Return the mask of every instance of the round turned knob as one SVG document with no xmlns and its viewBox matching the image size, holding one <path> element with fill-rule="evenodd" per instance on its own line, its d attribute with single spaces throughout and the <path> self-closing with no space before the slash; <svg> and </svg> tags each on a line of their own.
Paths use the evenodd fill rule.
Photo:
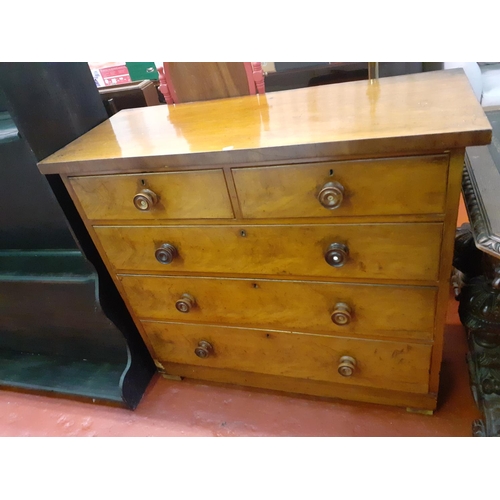
<svg viewBox="0 0 500 500">
<path fill-rule="evenodd" d="M 205 358 L 209 356 L 213 351 L 213 347 L 212 346 L 209 342 L 205 341 L 200 341 L 195 349 L 195 355 L 201 358 Z"/>
<path fill-rule="evenodd" d="M 170 264 L 173 260 L 178 254 L 177 249 L 172 245 L 168 243 L 161 245 L 155 252 L 155 257 L 158 262 L 162 264 Z"/>
<path fill-rule="evenodd" d="M 144 189 L 135 195 L 133 199 L 134 205 L 138 210 L 143 211 L 149 211 L 158 201 L 158 196 L 152 191 L 148 189 Z"/>
<path fill-rule="evenodd" d="M 342 376 L 344 377 L 348 377 L 352 376 L 355 370 L 356 366 L 356 360 L 353 358 L 349 356 L 342 356 L 339 361 L 338 369 L 338 373 Z"/>
<path fill-rule="evenodd" d="M 188 313 L 194 307 L 196 303 L 194 297 L 188 294 L 183 294 L 180 299 L 176 301 L 175 306 L 178 311 L 182 313 Z"/>
<path fill-rule="evenodd" d="M 331 316 L 332 321 L 337 325 L 341 326 L 348 325 L 351 321 L 352 317 L 351 316 L 351 308 L 345 303 L 337 303 L 333 312 Z"/>
<path fill-rule="evenodd" d="M 328 209 L 332 210 L 338 208 L 341 204 L 343 200 L 344 191 L 344 187 L 336 181 L 326 183 L 320 191 L 318 195 L 318 199 L 322 206 Z"/>
<path fill-rule="evenodd" d="M 343 244 L 339 243 L 334 243 L 329 246 L 327 251 L 325 254 L 325 259 L 328 264 L 334 267 L 342 267 L 346 262 L 348 258 L 349 254 L 349 250 L 347 246 Z"/>
</svg>

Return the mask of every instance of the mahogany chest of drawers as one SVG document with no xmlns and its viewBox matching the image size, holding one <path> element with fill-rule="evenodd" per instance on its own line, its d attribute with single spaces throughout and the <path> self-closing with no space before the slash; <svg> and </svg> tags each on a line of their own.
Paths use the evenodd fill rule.
<svg viewBox="0 0 500 500">
<path fill-rule="evenodd" d="M 60 174 L 160 370 L 163 374 L 321 396 L 391 404 L 432 411 L 436 406 L 455 229 L 465 146 L 490 143 L 491 129 L 462 69 L 302 89 L 214 101 L 124 110 L 39 164 L 43 174 Z"/>
</svg>

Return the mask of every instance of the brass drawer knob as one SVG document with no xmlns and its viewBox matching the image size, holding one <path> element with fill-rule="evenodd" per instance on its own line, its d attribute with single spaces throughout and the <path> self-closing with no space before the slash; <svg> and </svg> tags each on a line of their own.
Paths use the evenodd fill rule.
<svg viewBox="0 0 500 500">
<path fill-rule="evenodd" d="M 168 243 L 162 245 L 156 249 L 155 253 L 155 257 L 158 262 L 162 264 L 170 264 L 178 254 L 177 249 L 172 245 Z"/>
<path fill-rule="evenodd" d="M 158 201 L 158 196 L 152 191 L 148 189 L 143 189 L 138 193 L 134 196 L 133 201 L 134 205 L 138 210 L 143 211 L 149 211 Z"/>
<path fill-rule="evenodd" d="M 318 199 L 321 205 L 326 208 L 332 210 L 338 208 L 342 204 L 344 192 L 344 187 L 336 181 L 326 183 L 320 191 L 318 195 Z"/>
<path fill-rule="evenodd" d="M 352 311 L 349 305 L 345 303 L 337 303 L 333 312 L 331 316 L 332 321 L 337 325 L 341 326 L 348 325 L 351 321 L 352 317 L 351 315 Z"/>
<path fill-rule="evenodd" d="M 348 377 L 352 376 L 355 370 L 356 366 L 356 360 L 353 358 L 349 356 L 342 356 L 339 361 L 338 369 L 338 373 L 342 376 L 344 377 Z"/>
<path fill-rule="evenodd" d="M 348 259 L 349 254 L 349 250 L 347 246 L 343 244 L 339 243 L 334 243 L 329 246 L 327 251 L 325 254 L 325 259 L 327 263 L 331 266 L 336 267 L 341 267 L 345 264 Z"/>
<path fill-rule="evenodd" d="M 196 304 L 195 298 L 188 294 L 183 294 L 180 299 L 176 300 L 175 306 L 178 311 L 182 313 L 189 313 L 191 310 Z"/>
<path fill-rule="evenodd" d="M 211 344 L 209 342 L 205 341 L 200 341 L 197 346 L 195 350 L 196 357 L 197 356 L 201 358 L 206 358 L 211 354 L 213 353 L 213 348 Z"/>
</svg>

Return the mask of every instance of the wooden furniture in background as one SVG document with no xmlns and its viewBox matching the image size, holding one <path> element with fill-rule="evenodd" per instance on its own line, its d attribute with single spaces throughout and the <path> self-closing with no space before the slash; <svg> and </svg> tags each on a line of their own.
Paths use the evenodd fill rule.
<svg viewBox="0 0 500 500">
<path fill-rule="evenodd" d="M 473 431 L 476 436 L 500 436 L 500 146 L 500 107 L 484 109 L 493 127 L 493 142 L 488 146 L 467 147 L 462 188 L 470 223 L 461 227 L 457 233 L 454 265 L 461 273 L 459 280 L 462 286 L 459 292 L 459 314 L 467 332 L 470 350 L 468 357 L 473 395 L 485 418 L 474 422 Z"/>
<path fill-rule="evenodd" d="M 154 82 L 149 80 L 122 84 L 104 87 L 98 89 L 99 93 L 108 113 L 109 117 L 121 110 L 126 109 L 157 105 L 161 104 L 159 100 L 158 91 Z"/>
<path fill-rule="evenodd" d="M 265 92 L 264 78 L 261 63 L 216 62 L 202 63 L 165 62 L 159 69 L 160 89 L 165 98 L 165 103 L 170 104 L 217 99 L 248 95 L 261 94 Z"/>
<path fill-rule="evenodd" d="M 60 174 L 139 328 L 161 374 L 315 395 L 389 404 L 433 411 L 436 407 L 457 212 L 465 146 L 490 143 L 491 128 L 462 70 L 457 70 L 325 86 L 221 100 L 123 111 L 39 164 L 43 174 Z"/>
</svg>

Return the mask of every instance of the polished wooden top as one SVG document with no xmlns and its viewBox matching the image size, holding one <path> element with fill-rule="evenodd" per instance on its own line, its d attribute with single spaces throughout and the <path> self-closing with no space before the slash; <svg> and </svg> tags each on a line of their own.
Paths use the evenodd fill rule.
<svg viewBox="0 0 500 500">
<path fill-rule="evenodd" d="M 42 173 L 89 173 L 152 170 L 198 165 L 245 164 L 356 156 L 381 155 L 390 152 L 442 151 L 451 148 L 488 144 L 491 139 L 491 126 L 473 92 L 463 70 L 458 69 L 385 78 L 375 81 L 360 81 L 291 90 L 260 95 L 175 105 L 123 110 L 40 163 Z"/>
</svg>

